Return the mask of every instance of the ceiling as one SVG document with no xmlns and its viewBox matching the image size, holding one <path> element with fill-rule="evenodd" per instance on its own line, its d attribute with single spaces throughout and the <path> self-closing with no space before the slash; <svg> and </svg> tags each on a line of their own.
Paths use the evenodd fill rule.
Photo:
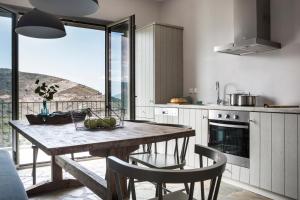
<svg viewBox="0 0 300 200">
<path fill-rule="evenodd" d="M 95 13 L 91 15 L 83 17 L 88 20 L 93 19 L 91 20 L 110 21 L 116 21 L 121 19 L 125 16 L 129 16 L 135 13 L 139 18 L 144 15 L 148 15 L 144 13 L 151 13 L 156 12 L 157 8 L 162 2 L 167 1 L 165 0 L 98 0 L 100 3 L 100 9 Z M 0 0 L 0 6 L 1 4 L 17 6 L 28 8 L 32 8 L 32 6 L 29 2 L 28 0 Z"/>
</svg>

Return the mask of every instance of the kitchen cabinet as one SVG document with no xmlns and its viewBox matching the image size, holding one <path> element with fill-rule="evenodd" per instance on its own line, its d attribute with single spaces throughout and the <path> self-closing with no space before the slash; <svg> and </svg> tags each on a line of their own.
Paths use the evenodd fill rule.
<svg viewBox="0 0 300 200">
<path fill-rule="evenodd" d="M 136 106 L 136 119 L 139 120 L 143 120 L 154 121 L 154 107 L 152 106 Z"/>
<path fill-rule="evenodd" d="M 154 23 L 138 29 L 136 30 L 136 67 L 135 71 L 136 77 L 136 106 L 152 106 L 155 104 L 161 104 L 168 103 L 171 98 L 176 97 L 183 97 L 183 28 L 175 26 Z"/>
<path fill-rule="evenodd" d="M 298 131 L 298 127 L 297 123 L 298 119 L 297 115 L 287 114 L 285 116 L 285 145 L 284 143 L 285 149 L 285 155 L 284 153 L 285 159 L 285 195 L 292 198 L 296 199 L 298 194 L 298 182 L 297 178 L 298 168 L 297 163 L 298 165 L 298 159 L 297 155 L 298 147 Z"/>
<path fill-rule="evenodd" d="M 260 120 L 260 133 L 261 131 L 260 138 L 260 187 L 267 190 L 271 190 L 271 167 L 272 161 L 271 156 L 272 158 L 271 149 L 272 151 L 271 142 L 272 139 L 271 134 L 271 113 L 261 113 Z"/>
<path fill-rule="evenodd" d="M 154 121 L 157 123 L 174 124 L 178 124 L 178 116 L 179 118 L 178 112 L 178 108 L 167 108 L 155 107 L 154 110 L 154 117 L 155 115 Z M 173 139 L 172 141 L 168 141 L 168 147 L 167 152 L 170 154 L 174 153 L 175 143 L 175 142 Z M 157 151 L 160 153 L 164 153 L 165 151 L 165 142 L 159 142 L 161 143 L 157 143 Z"/>
<path fill-rule="evenodd" d="M 195 155 L 194 150 L 195 143 L 196 144 L 207 145 L 208 125 L 208 110 L 194 109 L 181 109 L 180 107 L 179 112 L 179 124 L 186 125 L 191 127 L 195 129 L 196 135 L 195 137 L 191 137 L 189 143 L 186 159 L 187 161 L 187 165 L 193 167 L 199 167 L 199 157 Z M 204 165 L 206 166 L 208 161 L 204 158 Z"/>
<path fill-rule="evenodd" d="M 272 191 L 276 193 L 284 195 L 284 156 L 284 142 L 283 142 L 285 137 L 284 122 L 284 115 L 282 114 L 272 114 L 272 171 Z"/>
<path fill-rule="evenodd" d="M 260 178 L 260 152 L 260 114 L 258 113 L 250 113 L 250 184 L 254 186 L 259 186 Z"/>
<path fill-rule="evenodd" d="M 250 113 L 250 185 L 252 185 L 279 194 L 295 199 L 299 197 L 298 191 L 299 185 L 298 183 L 299 179 L 299 151 L 298 147 L 299 127 L 299 117 L 295 114 L 264 113 L 252 112 L 254 113 Z"/>
<path fill-rule="evenodd" d="M 299 142 L 300 144 L 300 115 L 298 115 L 298 200 L 300 200 L 300 169 L 299 171 L 300 167 L 300 149 L 299 144 L 300 146 Z"/>
</svg>

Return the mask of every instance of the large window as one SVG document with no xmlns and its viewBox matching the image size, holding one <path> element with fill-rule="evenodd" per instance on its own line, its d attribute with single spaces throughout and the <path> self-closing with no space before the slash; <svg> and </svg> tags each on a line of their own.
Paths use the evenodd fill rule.
<svg viewBox="0 0 300 200">
<path fill-rule="evenodd" d="M 46 40 L 19 36 L 19 115 L 20 119 L 25 119 L 25 114 L 39 114 L 42 106 L 42 99 L 38 95 L 34 93 L 35 83 L 37 79 L 41 82 L 45 82 L 48 84 L 55 84 L 59 86 L 58 91 L 55 95 L 53 101 L 48 103 L 49 112 L 60 111 L 67 111 L 85 108 L 101 109 L 105 109 L 105 31 L 95 29 L 70 26 L 66 26 L 67 36 L 63 38 Z M 20 136 L 20 164 L 32 162 L 31 144 Z M 38 157 L 39 161 L 45 161 L 50 159 L 42 153 Z"/>
<path fill-rule="evenodd" d="M 43 99 L 35 93 L 36 79 L 49 85 L 59 85 L 58 92 L 52 101 L 47 103 L 49 112 L 74 110 L 83 108 L 104 109 L 108 107 L 125 109 L 126 117 L 133 118 L 134 100 L 134 88 L 132 82 L 135 76 L 130 76 L 134 69 L 134 26 L 134 16 L 109 25 L 95 25 L 83 23 L 67 23 L 66 28 L 67 36 L 60 39 L 48 39 L 48 40 L 17 36 L 14 29 L 18 15 L 0 9 L 0 130 L 0 148 L 13 149 L 14 160 L 22 164 L 32 163 L 32 154 L 31 143 L 17 134 L 12 134 L 12 130 L 8 123 L 12 119 L 26 120 L 26 114 L 40 114 Z M 40 151 L 38 161 L 48 161 L 49 157 Z"/>
<path fill-rule="evenodd" d="M 0 9 L 0 68 L 0 148 L 8 148 L 10 151 L 11 143 L 11 129 L 8 123 L 12 116 L 12 86 L 11 82 L 12 78 L 12 19 L 9 13 L 5 11 Z"/>
</svg>

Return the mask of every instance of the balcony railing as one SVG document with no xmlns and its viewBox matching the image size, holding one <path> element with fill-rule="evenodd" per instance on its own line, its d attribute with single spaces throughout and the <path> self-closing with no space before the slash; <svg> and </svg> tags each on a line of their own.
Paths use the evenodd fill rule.
<svg viewBox="0 0 300 200">
<path fill-rule="evenodd" d="M 77 110 L 86 108 L 97 109 L 105 109 L 105 101 L 53 101 L 47 103 L 48 108 L 50 113 L 53 112 L 58 111 L 62 111 L 64 112 L 73 110 Z M 7 147 L 11 146 L 11 128 L 8 123 L 11 118 L 12 113 L 11 110 L 11 106 L 12 106 L 11 102 L 0 102 L 0 148 L 3 147 Z M 24 120 L 26 119 L 26 115 L 29 114 L 39 114 L 42 107 L 42 102 L 19 102 L 19 119 Z"/>
</svg>

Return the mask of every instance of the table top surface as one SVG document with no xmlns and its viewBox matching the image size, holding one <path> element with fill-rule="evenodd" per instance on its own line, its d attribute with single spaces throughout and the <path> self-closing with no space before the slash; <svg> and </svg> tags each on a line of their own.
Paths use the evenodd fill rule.
<svg viewBox="0 0 300 200">
<path fill-rule="evenodd" d="M 195 134 L 195 130 L 189 128 L 166 126 L 153 124 L 130 122 L 125 122 L 123 128 L 118 128 L 113 130 L 83 131 L 76 131 L 74 124 L 58 125 L 29 125 L 27 121 L 13 120 L 8 123 L 17 131 L 32 143 L 49 155 L 59 155 L 80 152 L 114 148 L 127 147 L 164 141 L 173 139 L 194 136 Z"/>
</svg>

